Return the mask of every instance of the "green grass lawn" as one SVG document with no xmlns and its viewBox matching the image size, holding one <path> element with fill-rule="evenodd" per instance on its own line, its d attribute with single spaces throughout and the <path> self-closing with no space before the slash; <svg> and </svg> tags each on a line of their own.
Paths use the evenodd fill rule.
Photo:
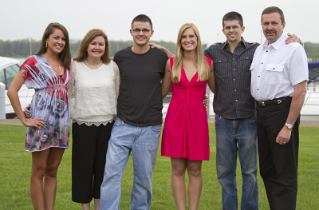
<svg viewBox="0 0 319 210">
<path fill-rule="evenodd" d="M 31 154 L 24 151 L 25 134 L 26 128 L 22 126 L 0 125 L 0 209 L 7 210 L 14 210 L 33 209 L 29 189 L 31 166 Z M 319 209 L 319 128 L 300 127 L 300 137 L 298 191 L 297 209 L 306 210 L 310 210 Z M 221 198 L 221 188 L 217 180 L 215 162 L 215 137 L 214 124 L 209 124 L 210 134 L 210 161 L 203 162 L 203 189 L 199 207 L 200 210 L 217 209 L 222 209 Z M 151 209 L 167 210 L 176 209 L 176 208 L 170 185 L 170 176 L 171 170 L 169 158 L 160 156 L 160 148 L 158 149 L 158 155 L 153 178 L 153 196 Z M 76 209 L 81 209 L 80 205 L 71 201 L 71 147 L 66 150 L 58 172 L 58 188 L 55 209 L 67 210 Z M 130 157 L 123 179 L 122 190 L 121 209 L 125 210 L 130 208 L 129 207 L 133 176 L 132 165 L 132 160 Z M 259 189 L 259 210 L 269 209 L 262 179 L 258 175 Z M 240 166 L 237 170 L 238 193 L 240 201 L 241 193 L 241 177 Z M 70 144 L 72 146 L 72 138 Z"/>
</svg>

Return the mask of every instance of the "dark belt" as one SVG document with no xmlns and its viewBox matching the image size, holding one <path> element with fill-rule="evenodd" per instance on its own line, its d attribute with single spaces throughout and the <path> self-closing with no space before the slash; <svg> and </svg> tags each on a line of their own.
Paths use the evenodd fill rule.
<svg viewBox="0 0 319 210">
<path fill-rule="evenodd" d="M 277 105 L 281 104 L 283 101 L 291 99 L 292 98 L 288 96 L 288 97 L 277 98 L 272 100 L 262 101 L 256 101 L 256 105 L 259 106 L 265 107 L 263 106 Z"/>
</svg>

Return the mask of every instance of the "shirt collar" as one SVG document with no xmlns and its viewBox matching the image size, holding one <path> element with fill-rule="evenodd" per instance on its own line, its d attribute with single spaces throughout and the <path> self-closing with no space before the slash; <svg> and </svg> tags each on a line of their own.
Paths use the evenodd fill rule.
<svg viewBox="0 0 319 210">
<path fill-rule="evenodd" d="M 278 50 L 280 47 L 285 41 L 288 37 L 286 34 L 282 33 L 281 37 L 275 42 L 271 44 L 268 45 L 268 40 L 265 40 L 264 45 L 263 43 L 263 47 L 264 49 L 271 46 L 275 49 Z"/>
<path fill-rule="evenodd" d="M 237 44 L 240 45 L 240 44 L 245 48 L 247 48 L 247 44 L 243 37 L 241 37 L 241 41 Z M 223 49 L 228 49 L 226 47 L 228 46 L 228 42 L 226 38 L 226 41 L 223 43 L 222 48 Z"/>
</svg>

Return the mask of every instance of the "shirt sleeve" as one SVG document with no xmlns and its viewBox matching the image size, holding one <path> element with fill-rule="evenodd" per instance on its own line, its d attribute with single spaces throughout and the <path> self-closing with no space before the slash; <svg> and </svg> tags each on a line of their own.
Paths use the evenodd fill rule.
<svg viewBox="0 0 319 210">
<path fill-rule="evenodd" d="M 308 81 L 309 77 L 308 65 L 307 58 L 306 54 L 303 47 L 298 43 L 298 45 L 294 51 L 292 53 L 289 64 L 288 68 L 289 70 L 289 77 L 292 84 L 294 86 L 304 81 Z"/>
<path fill-rule="evenodd" d="M 204 54 L 207 58 L 208 57 L 212 58 L 211 54 L 209 53 L 211 52 L 209 52 L 212 47 L 211 45 L 210 47 L 208 47 L 205 51 L 204 49 Z"/>
<path fill-rule="evenodd" d="M 76 65 L 74 61 L 72 59 L 70 66 L 70 77 L 68 91 L 68 97 L 70 112 L 71 119 L 73 119 L 74 114 L 76 111 L 76 83 L 75 85 L 76 79 Z"/>
<path fill-rule="evenodd" d="M 33 81 L 36 77 L 38 74 L 38 68 L 34 65 L 37 63 L 34 57 L 32 56 L 31 56 L 26 59 L 26 61 L 20 66 L 20 70 L 22 73 L 25 81 L 26 80 Z"/>
<path fill-rule="evenodd" d="M 76 73 L 76 66 L 74 61 L 72 59 L 70 66 L 70 78 L 69 82 L 68 93 L 69 99 L 72 98 L 74 98 L 75 93 L 75 89 Z"/>
<path fill-rule="evenodd" d="M 118 56 L 116 52 L 113 58 L 113 60 L 116 64 L 118 61 Z"/>
<path fill-rule="evenodd" d="M 120 82 L 120 78 L 119 69 L 116 63 L 115 62 L 111 62 L 113 63 L 114 77 L 115 91 L 116 95 L 116 99 L 118 98 L 119 94 Z"/>
</svg>

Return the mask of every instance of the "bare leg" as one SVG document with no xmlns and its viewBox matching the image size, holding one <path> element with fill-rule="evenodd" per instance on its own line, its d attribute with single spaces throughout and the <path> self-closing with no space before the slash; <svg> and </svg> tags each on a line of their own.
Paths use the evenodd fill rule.
<svg viewBox="0 0 319 210">
<path fill-rule="evenodd" d="M 47 167 L 45 172 L 44 183 L 43 192 L 44 190 L 45 208 L 47 210 L 53 210 L 54 208 L 55 200 L 56 196 L 57 180 L 57 171 L 62 159 L 63 154 L 65 149 L 61 148 L 50 148 L 49 151 L 50 151 L 47 162 Z"/>
<path fill-rule="evenodd" d="M 197 161 L 187 160 L 187 169 L 189 177 L 188 195 L 189 201 L 189 209 L 192 210 L 197 210 L 198 208 L 200 198 L 202 189 L 202 175 L 201 171 L 202 161 Z"/>
<path fill-rule="evenodd" d="M 82 206 L 82 210 L 90 210 L 90 203 L 83 203 L 81 204 Z"/>
<path fill-rule="evenodd" d="M 33 152 L 32 155 L 32 167 L 31 176 L 30 191 L 31 197 L 33 204 L 35 210 L 41 210 L 45 209 L 45 205 L 43 189 L 43 178 L 45 174 L 46 167 L 47 161 L 49 154 L 49 150 L 45 150 L 43 151 Z"/>
<path fill-rule="evenodd" d="M 100 199 L 94 199 L 94 210 L 100 210 Z"/>
<path fill-rule="evenodd" d="M 172 188 L 173 193 L 178 210 L 185 210 L 186 208 L 186 195 L 185 176 L 186 166 L 187 160 L 183 158 L 171 158 L 172 172 L 171 182 Z"/>
</svg>

